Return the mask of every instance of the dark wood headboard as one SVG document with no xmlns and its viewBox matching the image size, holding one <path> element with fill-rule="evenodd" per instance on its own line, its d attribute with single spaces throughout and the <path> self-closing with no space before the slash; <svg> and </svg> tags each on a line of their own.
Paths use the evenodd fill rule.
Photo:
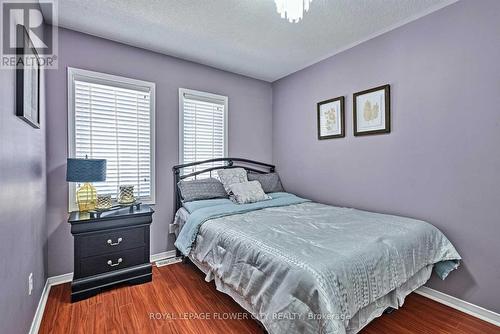
<svg viewBox="0 0 500 334">
<path fill-rule="evenodd" d="M 243 168 L 248 171 L 258 173 L 267 173 L 276 171 L 274 165 L 251 160 L 242 158 L 216 158 L 218 159 L 213 159 L 178 165 L 172 167 L 174 180 L 174 215 L 181 206 L 182 206 L 180 193 L 178 187 L 178 182 L 184 179 L 193 177 L 196 178 L 199 174 L 209 173 L 210 178 L 212 176 L 212 172 L 220 169 L 237 168 Z M 222 162 L 222 166 L 215 166 L 189 173 L 183 173 L 183 169 L 199 165 L 209 164 L 215 162 Z"/>
</svg>

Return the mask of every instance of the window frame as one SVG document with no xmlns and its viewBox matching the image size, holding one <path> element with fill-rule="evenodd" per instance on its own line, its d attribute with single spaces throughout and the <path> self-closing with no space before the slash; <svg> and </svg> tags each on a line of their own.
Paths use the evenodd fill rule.
<svg viewBox="0 0 500 334">
<path fill-rule="evenodd" d="M 195 90 L 183 88 L 179 88 L 179 163 L 184 165 L 184 157 L 183 146 L 184 142 L 183 138 L 184 128 L 184 94 L 199 96 L 203 98 L 221 100 L 224 102 L 224 157 L 228 157 L 228 96 L 211 93 Z"/>
<path fill-rule="evenodd" d="M 108 85 L 122 88 L 135 89 L 141 89 L 150 93 L 150 171 L 151 177 L 150 186 L 151 192 L 149 198 L 141 198 L 142 203 L 154 205 L 156 201 L 156 166 L 155 162 L 156 142 L 156 135 L 155 131 L 156 125 L 156 116 L 155 83 L 136 79 L 99 72 L 70 67 L 67 67 L 68 108 L 68 158 L 74 158 L 76 154 L 75 113 L 75 106 L 74 101 L 75 87 L 74 82 L 77 77 L 86 77 L 98 84 Z M 69 212 L 78 210 L 78 206 L 76 202 L 76 183 L 70 181 L 68 191 L 68 208 Z"/>
</svg>

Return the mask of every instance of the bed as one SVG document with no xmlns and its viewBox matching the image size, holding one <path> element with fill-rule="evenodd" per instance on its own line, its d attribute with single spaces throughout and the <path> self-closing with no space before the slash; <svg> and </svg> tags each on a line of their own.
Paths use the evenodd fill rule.
<svg viewBox="0 0 500 334">
<path fill-rule="evenodd" d="M 459 265 L 460 256 L 445 236 L 431 224 L 413 219 L 321 204 L 284 192 L 269 193 L 270 200 L 247 204 L 236 204 L 229 200 L 206 200 L 184 206 L 178 190 L 175 186 L 175 205 L 176 247 L 179 253 L 189 258 L 206 276 L 207 281 L 214 281 L 218 290 L 229 295 L 260 322 L 269 333 L 356 333 L 387 309 L 401 307 L 406 296 L 427 282 L 433 270 L 442 280 Z M 212 174 L 215 170 L 239 167 L 254 173 L 274 172 L 275 166 L 250 160 L 223 158 L 173 167 L 175 185 L 182 179 Z M 182 173 L 182 169 L 200 165 L 205 166 L 214 162 L 222 165 L 198 169 L 190 173 Z"/>
</svg>

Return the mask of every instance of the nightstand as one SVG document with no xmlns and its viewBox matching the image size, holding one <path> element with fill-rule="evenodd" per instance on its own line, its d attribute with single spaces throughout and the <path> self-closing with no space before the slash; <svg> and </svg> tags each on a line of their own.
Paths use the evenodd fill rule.
<svg viewBox="0 0 500 334">
<path fill-rule="evenodd" d="M 103 213 L 98 217 L 92 217 L 89 213 L 81 212 L 71 212 L 68 221 L 71 225 L 71 232 L 74 237 L 74 274 L 71 286 L 71 300 L 76 301 L 84 299 L 97 294 L 103 288 L 122 283 L 137 284 L 152 281 L 152 266 L 150 262 L 150 227 L 154 210 L 147 205 L 142 205 L 138 208 L 134 207 L 121 209 Z"/>
</svg>

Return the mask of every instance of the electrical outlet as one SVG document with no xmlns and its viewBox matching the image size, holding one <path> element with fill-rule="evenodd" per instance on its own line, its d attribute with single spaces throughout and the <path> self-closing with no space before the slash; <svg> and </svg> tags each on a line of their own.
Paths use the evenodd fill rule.
<svg viewBox="0 0 500 334">
<path fill-rule="evenodd" d="M 32 294 L 33 286 L 33 273 L 30 273 L 28 279 L 28 294 L 30 295 Z"/>
</svg>

